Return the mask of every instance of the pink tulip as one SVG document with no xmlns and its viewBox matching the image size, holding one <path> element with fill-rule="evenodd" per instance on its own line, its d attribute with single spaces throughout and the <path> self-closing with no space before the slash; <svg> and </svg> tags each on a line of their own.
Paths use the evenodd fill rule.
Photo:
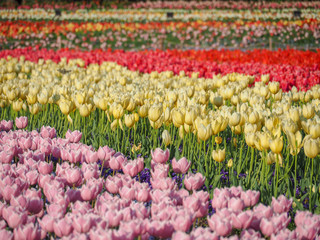
<svg viewBox="0 0 320 240">
<path fill-rule="evenodd" d="M 12 232 L 5 230 L 6 229 L 1 229 L 0 232 L 0 239 L 11 240 L 13 239 L 13 235 Z"/>
<path fill-rule="evenodd" d="M 59 218 L 63 217 L 66 212 L 66 206 L 55 203 L 51 203 L 53 204 L 49 204 L 47 205 L 46 203 L 46 209 L 48 214 L 53 217 L 55 218 Z"/>
<path fill-rule="evenodd" d="M 131 229 L 133 233 L 133 237 L 135 237 L 135 238 L 145 233 L 145 230 L 143 226 L 144 223 L 143 222 L 141 219 L 137 219 L 133 220 L 125 222 L 124 221 L 120 222 L 120 226 L 119 229 Z"/>
<path fill-rule="evenodd" d="M 169 190 L 177 189 L 176 188 L 177 186 L 175 181 L 171 178 L 157 178 L 156 180 L 152 179 L 150 180 L 151 184 L 154 189 Z"/>
<path fill-rule="evenodd" d="M 76 130 L 72 132 L 71 132 L 69 128 L 68 131 L 66 133 L 66 139 L 70 141 L 69 142 L 73 143 L 77 143 L 81 140 L 82 134 L 80 131 Z"/>
<path fill-rule="evenodd" d="M 177 161 L 174 157 L 172 160 L 172 167 L 174 172 L 179 174 L 183 174 L 187 173 L 191 165 L 191 162 L 186 159 L 185 157 L 184 157 Z"/>
<path fill-rule="evenodd" d="M 151 175 L 153 179 L 162 178 L 167 178 L 168 176 L 169 169 L 169 165 L 165 164 L 156 164 L 151 171 Z"/>
<path fill-rule="evenodd" d="M 105 184 L 105 186 L 108 192 L 115 194 L 119 192 L 119 189 L 123 186 L 121 178 L 120 179 L 117 175 L 113 177 L 109 176 L 107 178 Z"/>
<path fill-rule="evenodd" d="M 96 179 L 99 178 L 99 173 L 100 175 L 98 166 L 95 162 L 95 164 L 89 164 L 83 163 L 81 168 L 83 175 L 84 179 L 87 180 L 94 178 Z"/>
<path fill-rule="evenodd" d="M 16 127 L 20 129 L 26 128 L 28 124 L 28 118 L 26 117 L 22 117 L 24 116 L 20 117 L 18 119 L 18 116 L 15 120 Z"/>
<path fill-rule="evenodd" d="M 252 229 L 246 229 L 248 230 L 244 230 L 242 231 L 240 237 L 241 235 L 241 239 L 248 240 L 253 239 L 257 239 L 257 240 L 261 238 L 261 236 L 260 232 L 257 232 Z"/>
<path fill-rule="evenodd" d="M 245 211 L 247 212 L 242 212 L 237 215 L 236 214 L 232 214 L 231 218 L 232 220 L 232 225 L 234 228 L 241 229 L 247 229 L 250 225 L 252 221 L 253 215 L 252 217 L 252 212 Z"/>
<path fill-rule="evenodd" d="M 185 177 L 184 182 L 185 186 L 187 190 L 191 191 L 197 190 L 201 188 L 205 181 L 205 178 L 201 173 L 191 174 L 190 173 Z"/>
<path fill-rule="evenodd" d="M 243 200 L 239 198 L 234 198 L 234 197 L 228 200 L 228 208 L 230 208 L 234 211 L 241 211 L 243 210 L 245 206 Z"/>
<path fill-rule="evenodd" d="M 295 231 L 290 231 L 289 229 L 285 229 L 276 234 L 272 234 L 270 240 L 280 240 L 295 239 L 299 239 L 299 237 L 305 239 L 315 239 L 316 235 L 309 236 L 312 238 L 309 238 L 303 235 L 304 234 L 299 234 Z"/>
<path fill-rule="evenodd" d="M 1 151 L 0 152 L 0 159 L 1 163 L 5 164 L 10 163 L 12 162 L 14 155 L 14 153 L 13 152 Z"/>
<path fill-rule="evenodd" d="M 117 153 L 112 156 L 111 157 L 109 163 L 111 169 L 116 170 L 120 170 L 122 165 L 123 164 L 127 161 L 127 157 L 126 159 L 121 153 Z"/>
<path fill-rule="evenodd" d="M 54 233 L 59 237 L 67 236 L 73 231 L 73 227 L 71 222 L 65 218 L 61 218 L 54 221 L 53 225 Z"/>
<path fill-rule="evenodd" d="M 136 176 L 138 173 L 138 166 L 136 162 L 132 161 L 127 161 L 129 162 L 124 162 L 122 165 L 122 169 L 124 173 L 132 177 Z"/>
<path fill-rule="evenodd" d="M 15 228 L 21 224 L 22 224 L 26 223 L 27 219 L 27 212 L 25 211 L 21 212 L 17 207 L 9 206 L 11 207 L 4 208 L 2 211 L 3 218 L 5 219 L 8 224 L 9 227 L 11 228 Z"/>
<path fill-rule="evenodd" d="M 134 188 L 130 188 L 126 186 L 123 187 L 119 189 L 119 193 L 122 198 L 127 200 L 129 201 L 134 200 L 135 196 L 135 192 Z"/>
<path fill-rule="evenodd" d="M 112 150 L 114 149 L 107 147 L 109 146 L 105 146 L 103 147 L 99 147 L 98 152 L 98 156 L 101 161 L 109 161 L 112 155 L 113 156 L 115 154 L 115 150 Z"/>
<path fill-rule="evenodd" d="M 183 210 L 179 210 L 181 211 L 177 211 L 171 219 L 171 223 L 176 231 L 179 231 L 188 232 L 193 222 L 193 218 L 191 213 L 189 211 Z"/>
<path fill-rule="evenodd" d="M 192 240 L 193 238 L 184 232 L 182 231 L 178 231 L 174 232 L 172 236 L 172 240 Z"/>
<path fill-rule="evenodd" d="M 190 235 L 194 238 L 191 239 L 203 239 L 201 238 L 213 240 L 218 240 L 220 239 L 218 235 L 214 232 L 211 232 L 210 228 L 205 228 L 199 227 L 192 231 Z"/>
<path fill-rule="evenodd" d="M 43 161 L 39 161 L 38 164 L 38 169 L 39 173 L 44 175 L 49 174 L 53 171 L 53 164 L 51 160 L 49 163 Z"/>
<path fill-rule="evenodd" d="M 29 203 L 28 199 L 24 196 L 22 195 L 20 195 L 16 197 L 12 197 L 10 201 L 10 205 L 15 207 L 19 207 L 24 210 L 26 210 L 29 204 Z"/>
<path fill-rule="evenodd" d="M 264 235 L 269 237 L 270 236 L 275 233 L 276 233 L 276 228 L 272 222 L 267 220 L 266 218 L 262 218 L 261 222 L 260 223 L 260 229 L 261 231 Z"/>
<path fill-rule="evenodd" d="M 123 213 L 121 212 L 111 210 L 107 211 L 104 215 L 104 216 L 108 222 L 110 226 L 111 227 L 115 227 L 119 226 L 120 223 L 123 218 Z"/>
<path fill-rule="evenodd" d="M 3 197 L 5 201 L 10 201 L 12 197 L 17 197 L 20 193 L 21 191 L 18 185 L 16 184 L 12 184 L 14 185 L 5 185 L 7 186 L 3 187 L 1 193 L 2 191 L 2 197 Z"/>
<path fill-rule="evenodd" d="M 37 170 L 33 170 L 26 173 L 26 178 L 28 182 L 30 185 L 34 185 L 38 182 L 39 174 Z"/>
<path fill-rule="evenodd" d="M 222 218 L 218 217 L 217 215 L 213 215 L 210 219 L 210 217 L 208 217 L 208 223 L 211 229 L 216 232 L 219 236 L 226 236 L 230 234 L 232 229 L 231 223 L 227 221 Z"/>
<path fill-rule="evenodd" d="M 150 193 L 152 201 L 155 203 L 159 203 L 163 201 L 164 198 L 168 198 L 170 196 L 171 192 L 171 190 L 164 190 L 156 189 L 152 189 Z"/>
<path fill-rule="evenodd" d="M 0 123 L 1 126 L 2 124 L 2 129 L 5 131 L 10 131 L 13 127 L 13 121 L 9 120 L 10 121 L 2 120 Z"/>
<path fill-rule="evenodd" d="M 50 126 L 44 127 L 44 125 L 41 129 L 40 133 L 41 137 L 46 138 L 51 138 L 51 139 L 55 137 L 56 137 L 56 132 L 55 128 L 51 128 Z"/>
<path fill-rule="evenodd" d="M 19 146 L 23 149 L 26 150 L 31 148 L 32 146 L 32 144 L 33 142 L 31 137 L 22 137 L 18 139 Z"/>
<path fill-rule="evenodd" d="M 73 204 L 71 204 L 72 213 L 75 214 L 83 215 L 91 213 L 93 210 L 89 202 L 85 202 L 77 201 Z"/>
<path fill-rule="evenodd" d="M 86 158 L 85 159 L 88 164 L 92 163 L 96 163 L 98 160 L 98 153 L 94 151 L 89 150 L 86 152 L 86 156 L 85 154 Z"/>
<path fill-rule="evenodd" d="M 32 223 L 28 223 L 30 224 L 22 225 L 21 225 L 14 229 L 14 237 L 15 239 L 28 240 L 40 240 L 41 238 L 41 233 L 40 228 Z"/>
<path fill-rule="evenodd" d="M 148 223 L 147 229 L 148 233 L 152 236 L 154 236 L 160 238 L 170 238 L 172 235 L 174 230 L 170 222 L 166 221 L 152 221 Z"/>
<path fill-rule="evenodd" d="M 95 187 L 93 186 L 82 186 L 82 189 L 81 187 L 80 193 L 82 200 L 86 201 L 90 201 L 94 199 L 95 197 Z"/>
<path fill-rule="evenodd" d="M 231 193 L 234 197 L 238 198 L 240 197 L 242 192 L 243 192 L 243 190 L 241 186 L 236 187 L 234 186 L 233 186 L 230 188 L 229 189 Z"/>
<path fill-rule="evenodd" d="M 70 168 L 66 170 L 66 179 L 68 183 L 72 186 L 73 185 L 79 186 L 81 184 L 82 180 L 82 174 L 80 169 L 78 168 Z"/>
<path fill-rule="evenodd" d="M 135 193 L 135 199 L 140 202 L 148 202 L 150 199 L 150 193 L 149 188 L 136 188 Z"/>
<path fill-rule="evenodd" d="M 86 215 L 74 215 L 72 225 L 74 229 L 75 230 L 80 233 L 87 233 L 90 229 L 93 224 L 92 218 L 90 216 Z"/>
<path fill-rule="evenodd" d="M 246 207 L 252 207 L 256 205 L 258 203 L 260 195 L 260 192 L 256 191 L 248 190 L 244 192 L 241 192 L 240 198 L 243 200 Z"/>
<path fill-rule="evenodd" d="M 272 207 L 274 212 L 277 213 L 281 213 L 288 212 L 290 210 L 292 203 L 293 200 L 292 199 L 288 200 L 284 195 L 280 195 L 276 200 L 273 196 L 272 199 L 271 205 Z"/>
<path fill-rule="evenodd" d="M 169 149 L 166 149 L 164 152 L 162 149 L 158 148 L 156 148 L 155 151 L 152 151 L 151 149 L 152 160 L 156 162 L 157 163 L 163 164 L 167 162 L 169 159 L 170 154 Z"/>
<path fill-rule="evenodd" d="M 39 226 L 40 224 L 41 228 L 48 232 L 53 232 L 54 230 L 53 225 L 55 218 L 47 214 L 43 216 L 42 219 L 39 219 L 38 217 Z"/>
</svg>

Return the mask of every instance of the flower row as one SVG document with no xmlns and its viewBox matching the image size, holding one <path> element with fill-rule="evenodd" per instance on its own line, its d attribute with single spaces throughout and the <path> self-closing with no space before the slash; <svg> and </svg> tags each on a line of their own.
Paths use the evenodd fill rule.
<svg viewBox="0 0 320 240">
<path fill-rule="evenodd" d="M 138 52 L 110 51 L 105 52 L 98 50 L 87 52 L 63 50 L 53 51 L 43 49 L 34 51 L 29 47 L 24 49 L 6 50 L 0 51 L 0 58 L 5 58 L 9 56 L 17 58 L 21 56 L 29 61 L 36 62 L 40 59 L 46 60 L 50 59 L 58 63 L 63 58 L 72 59 L 81 58 L 80 62 L 83 66 L 94 63 L 102 64 L 104 62 L 114 62 L 127 68 L 132 71 L 137 71 L 144 73 L 171 71 L 178 76 L 182 70 L 185 75 L 191 77 L 194 73 L 199 77 L 211 78 L 215 75 L 219 74 L 224 75 L 234 73 L 234 72 L 253 76 L 255 81 L 261 80 L 261 75 L 269 75 L 271 81 L 276 81 L 280 83 L 280 88 L 284 91 L 288 91 L 294 86 L 305 91 L 320 82 L 319 63 L 319 53 L 293 50 L 279 50 L 274 56 L 274 52 L 268 50 L 247 52 L 233 51 L 177 51 L 173 50 L 163 51 L 144 51 Z M 190 60 L 193 56 L 197 56 L 195 60 Z"/>
<path fill-rule="evenodd" d="M 292 9 L 285 9 L 276 11 L 272 10 L 247 10 L 247 9 L 238 11 L 230 10 L 219 10 L 215 9 L 211 10 L 204 10 L 200 11 L 196 10 L 166 10 L 162 9 L 158 10 L 151 9 L 139 10 L 130 9 L 110 10 L 103 9 L 95 10 L 90 10 L 86 9 L 74 11 L 62 11 L 61 16 L 57 17 L 55 11 L 52 9 L 41 9 L 38 8 L 34 9 L 18 9 L 14 10 L 10 9 L 4 9 L 0 10 L 0 20 L 46 20 L 89 21 L 95 21 L 102 22 L 106 21 L 125 22 L 139 22 L 172 21 L 172 20 L 185 22 L 197 20 L 207 21 L 218 20 L 224 20 L 226 21 L 231 19 L 244 20 L 264 20 L 275 21 L 283 19 L 292 20 L 295 18 Z M 302 9 L 300 16 L 303 19 L 319 19 L 319 9 Z M 173 17 L 169 18 L 167 14 L 173 12 Z"/>
<path fill-rule="evenodd" d="M 262 9 L 275 9 L 298 8 L 320 8 L 320 1 L 304 2 L 288 2 L 284 1 L 278 2 L 260 2 L 238 1 L 220 1 L 212 0 L 210 1 L 174 1 L 176 2 L 168 1 L 156 1 L 140 2 L 131 4 L 130 8 L 149 8 L 154 9 L 158 8 L 177 9 L 216 9 L 214 8 L 223 9 L 257 9 L 255 8 Z"/>
<path fill-rule="evenodd" d="M 191 48 L 200 48 L 243 47 L 257 46 L 263 48 L 275 46 L 279 46 L 283 49 L 286 45 L 305 48 L 317 48 L 320 36 L 319 28 L 319 20 L 309 20 L 269 22 L 267 21 L 255 21 L 251 22 L 235 21 L 229 23 L 222 21 L 203 21 L 183 22 L 179 21 L 163 22 L 133 23 L 109 23 L 77 22 L 39 21 L 35 22 L 25 21 L 0 21 L 0 43 L 3 48 L 8 48 L 12 49 L 20 47 L 40 45 L 43 48 L 75 48 L 90 49 L 99 48 L 104 49 L 109 48 L 134 49 Z"/>
<path fill-rule="evenodd" d="M 96 151 L 90 146 L 79 143 L 82 135 L 79 131 L 68 131 L 65 139 L 57 137 L 55 129 L 50 127 L 42 127 L 40 131 L 9 130 L 13 127 L 12 121 L 2 121 L 1 125 L 6 127 L 6 131 L 0 131 L 1 153 L 0 193 L 1 197 L 0 208 L 1 226 L 0 235 L 1 239 L 43 239 L 53 235 L 70 239 L 133 239 L 140 236 L 144 240 L 151 236 L 160 238 L 185 239 L 221 239 L 228 236 L 232 239 L 261 239 L 265 237 L 291 239 L 314 239 L 320 232 L 320 216 L 309 212 L 297 212 L 294 219 L 296 227 L 292 232 L 287 228 L 292 219 L 288 215 L 293 201 L 282 195 L 277 198 L 273 198 L 270 206 L 259 204 L 260 192 L 251 190 L 245 191 L 240 187 L 214 189 L 212 200 L 208 192 L 199 190 L 206 179 L 199 173 L 188 173 L 184 180 L 184 188 L 177 187 L 180 180 L 167 177 L 170 172 L 179 174 L 188 172 L 191 163 L 185 158 L 179 160 L 173 159 L 169 165 L 169 150 L 164 151 L 158 148 L 151 152 L 151 159 L 142 159 L 128 160 L 123 154 L 105 146 Z M 28 119 L 20 116 L 15 123 L 18 128 L 26 127 Z M 241 230 L 241 236 L 231 235 L 233 229 Z M 151 177 L 148 169 L 143 169 L 146 161 L 151 165 Z"/>
</svg>

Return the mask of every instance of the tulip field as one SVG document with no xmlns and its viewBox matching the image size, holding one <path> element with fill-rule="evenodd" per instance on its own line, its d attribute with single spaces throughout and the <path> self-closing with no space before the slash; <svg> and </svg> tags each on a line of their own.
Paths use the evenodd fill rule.
<svg viewBox="0 0 320 240">
<path fill-rule="evenodd" d="M 320 2 L 180 1 L 98 1 L 74 3 L 30 0 L 18 7 L 12 2 L 0 3 L 0 239 L 82 239 L 87 240 L 104 239 L 170 239 L 174 240 L 231 239 L 320 239 Z"/>
</svg>

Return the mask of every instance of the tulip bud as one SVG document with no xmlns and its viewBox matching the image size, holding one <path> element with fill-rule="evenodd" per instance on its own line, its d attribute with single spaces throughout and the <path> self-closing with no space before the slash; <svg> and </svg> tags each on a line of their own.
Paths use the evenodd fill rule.
<svg viewBox="0 0 320 240">
<path fill-rule="evenodd" d="M 100 98 L 98 104 L 100 108 L 104 111 L 107 110 L 108 106 L 108 102 L 107 99 L 103 98 Z"/>
<path fill-rule="evenodd" d="M 235 112 L 234 112 L 229 119 L 229 123 L 231 126 L 235 126 L 239 124 L 241 119 L 241 115 L 239 113 Z"/>
<path fill-rule="evenodd" d="M 123 116 L 124 112 L 124 110 L 121 104 L 117 104 L 113 110 L 113 115 L 115 119 L 119 119 Z"/>
<path fill-rule="evenodd" d="M 146 118 L 144 117 L 148 116 L 148 105 L 142 105 L 142 106 L 138 108 L 138 113 L 141 118 Z"/>
<path fill-rule="evenodd" d="M 135 123 L 135 118 L 134 114 L 129 114 L 131 115 L 125 114 L 124 117 L 124 121 L 126 126 L 129 128 L 133 127 Z"/>
<path fill-rule="evenodd" d="M 261 77 L 261 81 L 264 83 L 268 83 L 270 78 L 270 75 L 268 74 L 262 74 Z"/>
<path fill-rule="evenodd" d="M 214 98 L 213 101 L 214 105 L 219 108 L 219 107 L 223 105 L 223 98 L 220 96 L 218 96 Z"/>
<path fill-rule="evenodd" d="M 163 142 L 164 143 L 166 147 L 170 144 L 171 144 L 171 137 L 168 131 L 166 130 L 164 130 L 162 134 L 162 138 Z"/>
<path fill-rule="evenodd" d="M 314 158 L 318 155 L 320 151 L 319 146 L 319 142 L 317 140 L 310 138 L 309 139 L 305 141 L 304 146 L 304 152 L 306 156 L 310 158 Z"/>
<path fill-rule="evenodd" d="M 64 101 L 63 101 L 59 103 L 59 106 L 61 111 L 64 115 L 68 115 L 69 114 L 71 110 L 71 106 L 68 102 Z"/>
<path fill-rule="evenodd" d="M 154 105 L 152 106 L 151 106 L 148 113 L 148 117 L 151 121 L 156 122 L 160 117 L 162 113 L 162 108 L 160 106 L 156 106 Z"/>
<path fill-rule="evenodd" d="M 276 138 L 272 140 L 269 140 L 270 148 L 273 153 L 280 154 L 282 150 L 283 146 L 283 138 L 282 136 L 277 138 Z"/>
<path fill-rule="evenodd" d="M 214 160 L 220 163 L 225 160 L 225 149 L 221 150 L 220 148 L 218 151 L 214 150 L 212 152 L 212 156 L 213 160 Z"/>
<path fill-rule="evenodd" d="M 270 82 L 268 85 L 269 89 L 272 94 L 275 94 L 279 91 L 280 87 L 279 82 Z"/>
<path fill-rule="evenodd" d="M 90 111 L 87 105 L 88 104 L 82 104 L 81 106 L 80 104 L 79 111 L 80 115 L 84 117 L 86 117 L 90 115 Z"/>
<path fill-rule="evenodd" d="M 212 131 L 211 124 L 210 124 L 206 126 L 204 126 L 201 122 L 200 125 L 198 127 L 198 138 L 204 141 L 208 140 L 211 136 L 212 135 Z"/>
<path fill-rule="evenodd" d="M 222 137 L 218 136 L 216 137 L 215 138 L 215 143 L 219 145 L 220 144 L 222 143 Z"/>
<path fill-rule="evenodd" d="M 23 101 L 19 100 L 17 100 L 12 103 L 12 107 L 14 111 L 20 111 L 21 110 L 23 105 Z"/>
<path fill-rule="evenodd" d="M 227 165 L 230 169 L 233 165 L 233 159 L 230 159 L 227 164 Z"/>
<path fill-rule="evenodd" d="M 303 115 L 306 119 L 310 119 L 310 118 L 314 117 L 315 113 L 315 110 L 313 105 L 309 104 L 305 105 L 303 105 L 302 111 Z"/>
<path fill-rule="evenodd" d="M 172 119 L 174 126 L 179 127 L 184 124 L 184 115 L 181 111 L 177 109 L 173 109 L 171 112 L 172 115 Z"/>
</svg>

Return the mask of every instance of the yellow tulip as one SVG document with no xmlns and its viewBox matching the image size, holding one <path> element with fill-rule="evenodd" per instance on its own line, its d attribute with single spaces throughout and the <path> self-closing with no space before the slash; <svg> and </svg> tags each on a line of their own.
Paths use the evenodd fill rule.
<svg viewBox="0 0 320 240">
<path fill-rule="evenodd" d="M 212 157 L 214 161 L 215 159 L 215 161 L 220 163 L 225 160 L 225 149 L 221 150 L 222 149 L 216 150 L 218 151 L 214 150 L 212 152 Z"/>
</svg>

